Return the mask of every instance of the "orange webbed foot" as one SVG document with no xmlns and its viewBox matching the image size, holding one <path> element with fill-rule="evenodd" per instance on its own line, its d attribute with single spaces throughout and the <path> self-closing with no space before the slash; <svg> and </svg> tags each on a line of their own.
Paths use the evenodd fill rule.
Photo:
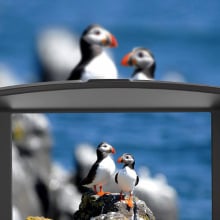
<svg viewBox="0 0 220 220">
<path fill-rule="evenodd" d="M 97 195 L 102 196 L 104 195 L 104 192 L 97 192 Z"/>
<path fill-rule="evenodd" d="M 98 194 L 96 195 L 103 196 L 109 194 L 111 194 L 111 192 L 107 192 L 101 191 L 96 193 Z"/>
<path fill-rule="evenodd" d="M 101 185 L 100 188 L 99 192 L 96 192 L 97 195 L 102 196 L 107 194 L 111 194 L 111 192 L 105 192 L 103 191 L 103 187 Z"/>
<path fill-rule="evenodd" d="M 133 208 L 133 203 L 132 198 L 127 199 L 125 200 L 127 204 L 130 208 Z"/>
</svg>

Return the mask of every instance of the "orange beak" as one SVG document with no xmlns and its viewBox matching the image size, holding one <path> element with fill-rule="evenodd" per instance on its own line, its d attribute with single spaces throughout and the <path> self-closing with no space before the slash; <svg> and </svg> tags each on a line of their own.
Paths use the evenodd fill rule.
<svg viewBox="0 0 220 220">
<path fill-rule="evenodd" d="M 130 66 L 131 64 L 131 59 L 132 53 L 131 52 L 127 54 L 122 58 L 121 63 L 121 65 L 126 66 Z M 133 64 L 133 61 L 132 62 Z"/>
<path fill-rule="evenodd" d="M 118 45 L 118 43 L 114 35 L 110 34 L 110 47 L 117 47 Z"/>
<path fill-rule="evenodd" d="M 112 146 L 111 153 L 113 154 L 117 153 L 116 152 L 114 148 Z"/>
<path fill-rule="evenodd" d="M 121 157 L 119 157 L 117 161 L 118 163 L 122 163 L 123 162 L 123 158 Z"/>
</svg>

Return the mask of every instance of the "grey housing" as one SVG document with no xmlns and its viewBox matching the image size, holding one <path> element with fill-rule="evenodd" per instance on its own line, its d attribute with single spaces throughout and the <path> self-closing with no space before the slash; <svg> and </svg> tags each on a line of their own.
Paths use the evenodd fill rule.
<svg viewBox="0 0 220 220">
<path fill-rule="evenodd" d="M 0 172 L 2 176 L 1 180 L 0 195 L 1 193 L 0 202 L 1 206 L 0 219 L 11 219 L 11 125 L 11 114 L 15 113 L 50 112 L 144 112 L 210 112 L 212 125 L 212 219 L 216 220 L 220 219 L 220 210 L 218 206 L 220 203 L 220 172 L 218 172 L 220 165 L 220 87 L 215 87 L 200 85 L 177 83 L 154 81 L 133 81 L 121 79 L 115 80 L 91 80 L 87 82 L 75 81 L 62 81 L 43 83 L 37 83 L 24 85 L 5 87 L 0 89 L 0 144 L 1 148 L 0 161 Z"/>
</svg>

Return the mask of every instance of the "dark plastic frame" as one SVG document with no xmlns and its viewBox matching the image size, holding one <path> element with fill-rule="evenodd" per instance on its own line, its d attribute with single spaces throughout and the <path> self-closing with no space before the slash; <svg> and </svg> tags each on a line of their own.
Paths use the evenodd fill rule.
<svg viewBox="0 0 220 220">
<path fill-rule="evenodd" d="M 164 82 L 154 81 L 139 81 L 119 80 L 92 80 L 88 82 L 72 81 L 64 81 L 23 85 L 1 88 L 0 91 L 0 144 L 1 148 L 0 159 L 0 172 L 3 177 L 1 177 L 0 198 L 1 209 L 0 214 L 0 219 L 12 219 L 11 206 L 11 138 L 11 114 L 16 113 L 75 112 L 211 112 L 212 134 L 212 220 L 220 220 L 220 209 L 218 204 L 220 204 L 220 173 L 218 169 L 220 166 L 220 88 L 211 86 Z"/>
</svg>

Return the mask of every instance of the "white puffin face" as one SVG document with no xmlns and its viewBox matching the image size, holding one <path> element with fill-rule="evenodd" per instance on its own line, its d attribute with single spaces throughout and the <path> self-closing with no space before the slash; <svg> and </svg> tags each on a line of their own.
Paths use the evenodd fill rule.
<svg viewBox="0 0 220 220">
<path fill-rule="evenodd" d="M 98 150 L 104 153 L 115 153 L 115 149 L 113 148 L 114 147 L 109 144 L 105 142 L 101 143 L 98 147 Z"/>
<path fill-rule="evenodd" d="M 155 62 L 153 57 L 151 53 L 148 50 L 142 49 L 137 48 L 132 51 L 131 62 L 135 65 L 142 68 L 149 67 Z"/>
<path fill-rule="evenodd" d="M 89 44 L 93 44 L 101 46 L 111 47 L 115 47 L 117 46 L 117 42 L 115 37 L 108 31 L 100 26 L 96 25 L 95 25 L 90 28 L 89 28 L 83 37 L 85 41 L 89 43 Z"/>
<path fill-rule="evenodd" d="M 129 165 L 133 164 L 135 162 L 133 156 L 130 154 L 127 153 L 123 154 L 119 159 L 118 157 L 118 162 L 121 163 L 123 163 Z"/>
<path fill-rule="evenodd" d="M 123 57 L 121 61 L 121 64 L 125 66 L 136 66 L 142 69 L 148 68 L 152 66 L 155 62 L 154 56 L 153 55 L 148 49 L 140 47 L 136 48 L 135 48 L 130 52 Z"/>
</svg>

